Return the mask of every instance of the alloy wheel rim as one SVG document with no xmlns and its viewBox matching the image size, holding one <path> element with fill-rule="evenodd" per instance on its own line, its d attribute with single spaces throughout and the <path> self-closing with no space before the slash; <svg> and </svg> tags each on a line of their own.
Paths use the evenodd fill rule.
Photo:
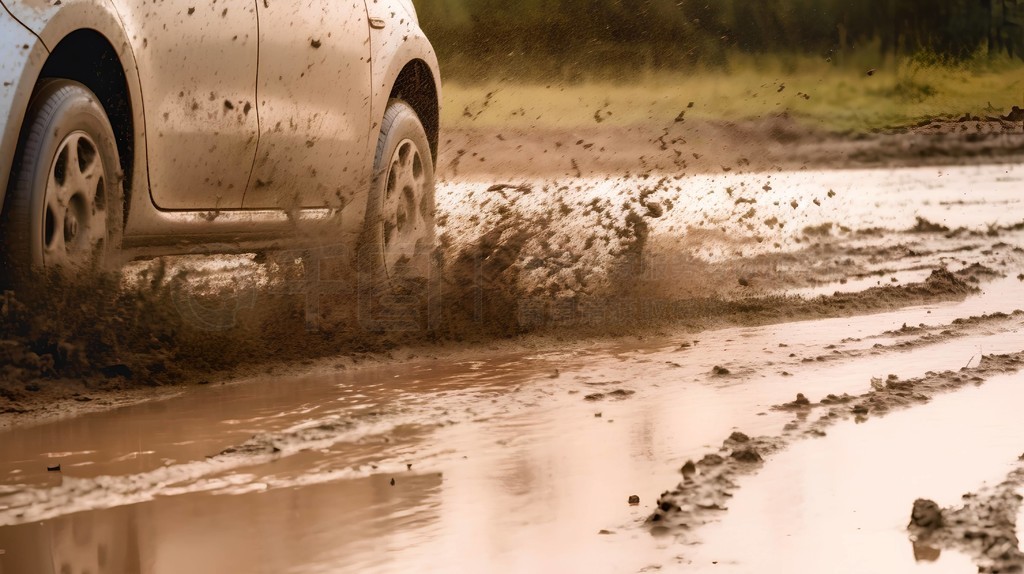
<svg viewBox="0 0 1024 574">
<path fill-rule="evenodd" d="M 108 176 L 99 148 L 90 135 L 80 130 L 66 136 L 60 143 L 50 168 L 44 195 L 41 232 L 42 236 L 42 265 L 46 267 L 79 269 L 91 263 L 106 240 L 106 221 L 105 188 Z"/>
<path fill-rule="evenodd" d="M 429 183 L 423 157 L 416 145 L 408 138 L 399 143 L 389 163 L 384 190 L 384 214 L 382 230 L 384 264 L 389 277 L 394 278 L 404 272 L 420 276 L 424 275 L 427 258 L 423 256 L 430 249 L 430 240 L 432 209 L 428 201 Z"/>
</svg>

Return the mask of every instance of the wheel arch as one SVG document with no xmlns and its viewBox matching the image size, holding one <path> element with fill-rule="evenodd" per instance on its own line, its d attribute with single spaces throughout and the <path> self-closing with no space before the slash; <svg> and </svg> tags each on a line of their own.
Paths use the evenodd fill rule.
<svg viewBox="0 0 1024 574">
<path fill-rule="evenodd" d="M 39 79 L 56 78 L 72 80 L 82 84 L 96 95 L 105 111 L 115 134 L 123 175 L 123 185 L 126 198 L 130 195 L 136 149 L 134 126 L 134 115 L 124 68 L 114 48 L 104 36 L 95 30 L 87 29 L 78 29 L 69 34 L 55 46 L 40 73 Z"/>
<path fill-rule="evenodd" d="M 421 29 L 410 19 L 393 14 L 387 24 L 387 31 L 378 30 L 371 33 L 372 75 L 372 115 L 371 134 L 380 128 L 389 100 L 397 97 L 408 102 L 418 114 L 428 135 L 433 159 L 436 166 L 440 130 L 441 94 L 441 78 L 436 54 L 430 42 Z M 376 137 L 370 137 L 370 154 L 376 145 Z"/>
<path fill-rule="evenodd" d="M 110 3 L 104 0 L 67 0 L 63 3 L 55 3 L 32 9 L 23 4 L 8 5 L 10 13 L 35 35 L 46 52 L 45 57 L 24 74 L 17 90 L 24 94 L 33 94 L 40 80 L 50 77 L 67 79 L 79 82 L 96 94 L 110 121 L 115 135 L 123 173 L 124 215 L 126 220 L 132 200 L 139 197 L 148 198 L 148 175 L 146 167 L 144 110 L 138 73 L 134 56 L 119 16 Z M 20 125 L 23 121 L 32 100 L 27 96 L 17 109 Z"/>
<path fill-rule="evenodd" d="M 436 167 L 438 149 L 440 125 L 440 110 L 439 89 L 435 79 L 435 75 L 428 63 L 421 59 L 414 59 L 406 64 L 397 75 L 389 95 L 389 99 L 401 99 L 407 102 L 417 114 L 427 134 L 433 162 Z"/>
</svg>

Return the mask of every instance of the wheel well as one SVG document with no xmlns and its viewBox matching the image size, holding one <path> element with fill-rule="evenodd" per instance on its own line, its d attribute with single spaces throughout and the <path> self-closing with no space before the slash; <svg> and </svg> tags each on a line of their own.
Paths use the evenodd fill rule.
<svg viewBox="0 0 1024 574">
<path fill-rule="evenodd" d="M 410 104 L 416 112 L 426 131 L 433 159 L 436 165 L 437 159 L 439 132 L 439 108 L 438 95 L 432 72 L 427 64 L 421 60 L 413 60 L 406 65 L 398 76 L 389 97 L 402 99 Z"/>
<path fill-rule="evenodd" d="M 125 72 L 115 50 L 104 36 L 95 30 L 81 29 L 66 36 L 52 51 L 40 74 L 40 78 L 59 78 L 73 80 L 86 86 L 97 96 L 109 119 L 115 136 L 124 177 L 125 207 L 124 214 L 127 218 L 128 198 L 131 184 L 134 150 L 133 116 Z"/>
</svg>

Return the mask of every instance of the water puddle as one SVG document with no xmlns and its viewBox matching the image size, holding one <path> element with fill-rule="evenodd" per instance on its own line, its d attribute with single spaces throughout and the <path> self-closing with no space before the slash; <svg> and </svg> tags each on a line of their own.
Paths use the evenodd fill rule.
<svg viewBox="0 0 1024 574">
<path fill-rule="evenodd" d="M 986 294 L 960 303 L 906 309 L 879 315 L 715 331 L 692 337 L 674 337 L 525 354 L 508 354 L 451 363 L 424 360 L 285 381 L 268 379 L 242 385 L 194 389 L 177 398 L 5 433 L 0 479 L 0 572 L 59 572 L 62 564 L 116 563 L 119 572 L 258 572 L 489 571 L 498 563 L 504 571 L 577 570 L 620 572 L 689 562 L 692 549 L 649 536 L 640 526 L 656 494 L 678 481 L 677 467 L 738 428 L 751 434 L 778 434 L 788 418 L 768 408 L 803 392 L 810 396 L 867 390 L 871 377 L 897 373 L 904 378 L 964 366 L 972 354 L 1016 351 L 1024 347 L 1024 331 L 1018 323 L 900 351 L 880 351 L 872 347 L 902 340 L 882 333 L 906 323 L 940 325 L 978 311 L 1011 311 L 1004 302 L 1019 300 L 1020 282 L 994 282 Z M 829 461 L 846 464 L 862 432 L 889 419 L 856 427 L 837 427 L 827 440 L 796 444 L 791 451 L 837 444 Z M 790 504 L 812 508 L 824 495 L 856 488 L 831 476 L 812 485 L 789 475 L 762 484 L 797 479 L 808 502 Z M 937 445 L 971 433 L 944 421 L 944 410 L 918 426 Z M 891 535 L 904 554 L 911 552 L 898 524 L 887 531 L 872 523 L 867 549 Z M 883 469 L 906 456 L 906 449 L 882 448 L 873 468 Z M 871 509 L 892 509 L 903 522 L 909 507 L 894 495 Z M 979 460 L 976 467 L 997 475 L 1003 461 Z M 837 350 L 877 353 L 816 360 Z M 903 427 L 893 430 L 904 440 L 923 440 Z M 979 402 L 992 395 L 977 393 L 973 412 L 987 412 Z M 902 473 L 890 469 L 878 472 L 895 483 Z M 714 376 L 715 365 L 730 368 L 729 376 Z M 808 462 L 776 465 L 795 472 Z M 996 402 L 1005 410 L 1015 403 L 1005 396 Z M 632 494 L 641 496 L 641 506 L 626 505 Z M 47 466 L 60 462 L 63 473 L 46 472 Z M 805 564 L 794 547 L 793 564 Z M 896 561 L 896 550 L 878 552 Z"/>
<path fill-rule="evenodd" d="M 973 572 L 970 560 L 959 554 L 913 547 L 905 530 L 916 498 L 934 499 L 942 506 L 959 506 L 961 495 L 1003 480 L 1021 451 L 1020 437 L 1024 427 L 1019 410 L 1024 374 L 996 377 L 983 386 L 936 398 L 930 404 L 857 425 L 840 425 L 829 431 L 827 439 L 798 442 L 771 459 L 758 475 L 744 479 L 722 520 L 702 531 L 703 544 L 694 548 L 686 560 L 689 572 L 749 572 L 754 567 L 761 572 L 825 571 L 832 572 L 881 572 L 886 571 Z"/>
<path fill-rule="evenodd" d="M 904 531 L 913 499 L 927 496 L 945 505 L 987 480 L 997 480 L 1019 453 L 1019 377 L 1006 377 L 864 425 L 836 425 L 823 440 L 798 442 L 745 481 L 723 521 L 706 529 L 706 545 L 688 546 L 650 536 L 642 526 L 658 493 L 678 483 L 678 468 L 738 429 L 751 435 L 779 435 L 790 416 L 769 409 L 802 393 L 814 400 L 830 393 L 863 393 L 875 377 L 910 377 L 977 364 L 981 355 L 1024 350 L 1024 326 L 1019 318 L 921 342 L 902 326 L 949 326 L 955 319 L 1016 310 L 1024 299 L 1024 282 L 1010 278 L 985 283 L 981 294 L 960 302 L 920 306 L 874 315 L 670 335 L 534 352 L 488 352 L 470 360 L 426 359 L 284 379 L 269 376 L 240 385 L 197 387 L 171 399 L 10 431 L 0 434 L 0 574 L 31 572 L 234 572 L 261 573 L 567 571 L 609 572 L 718 570 L 745 571 L 966 571 L 968 559 L 946 552 L 935 561 L 917 560 Z M 1021 214 L 1017 169 L 1008 167 L 788 174 L 690 177 L 657 192 L 664 198 L 678 192 L 676 214 L 653 223 L 652 234 L 679 234 L 671 226 L 707 221 L 754 236 L 764 231 L 736 214 L 754 204 L 736 200 L 757 193 L 757 220 L 789 221 L 784 235 L 799 246 L 804 227 L 832 224 L 906 229 L 917 215 L 952 227 L 1018 223 Z M 921 258 L 910 258 L 884 276 L 810 287 L 803 296 L 922 278 Z M 578 189 L 579 201 L 614 195 L 637 181 L 588 183 Z M 987 203 L 970 203 L 968 194 L 985 185 Z M 732 245 L 717 255 L 733 257 Z"/>
</svg>

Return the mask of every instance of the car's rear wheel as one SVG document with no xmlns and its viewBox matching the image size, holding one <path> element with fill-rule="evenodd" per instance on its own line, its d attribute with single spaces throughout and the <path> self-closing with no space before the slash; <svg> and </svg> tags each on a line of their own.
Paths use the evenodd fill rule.
<svg viewBox="0 0 1024 574">
<path fill-rule="evenodd" d="M 374 164 L 374 181 L 367 208 L 365 230 L 361 256 L 361 270 L 378 285 L 386 284 L 392 289 L 400 289 L 410 281 L 421 281 L 429 278 L 435 238 L 434 166 L 427 135 L 416 113 L 410 105 L 402 100 L 393 99 L 388 102 L 378 142 Z"/>
<path fill-rule="evenodd" d="M 69 278 L 94 269 L 111 260 L 111 252 L 120 246 L 122 178 L 116 140 L 107 115 L 95 95 L 83 85 L 69 80 L 45 80 L 39 85 L 26 116 L 3 212 L 3 278 L 6 283 L 17 283 L 45 271 L 55 270 Z"/>
</svg>

